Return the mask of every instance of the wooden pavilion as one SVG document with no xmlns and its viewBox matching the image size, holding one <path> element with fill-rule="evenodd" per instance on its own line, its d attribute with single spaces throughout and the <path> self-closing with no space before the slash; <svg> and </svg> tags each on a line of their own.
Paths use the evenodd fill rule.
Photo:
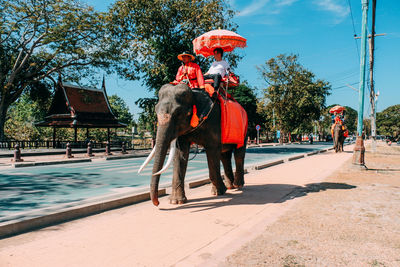
<svg viewBox="0 0 400 267">
<path fill-rule="evenodd" d="M 56 139 L 56 128 L 74 128 L 74 142 L 77 143 L 77 128 L 86 128 L 87 139 L 89 139 L 89 128 L 107 128 L 107 141 L 110 141 L 110 128 L 119 128 L 126 127 L 126 125 L 117 121 L 111 109 L 106 92 L 105 84 L 104 77 L 101 89 L 83 87 L 62 82 L 60 78 L 57 83 L 56 88 L 52 102 L 44 121 L 36 123 L 35 125 L 41 127 L 53 127 L 53 147 L 55 147 Z"/>
</svg>

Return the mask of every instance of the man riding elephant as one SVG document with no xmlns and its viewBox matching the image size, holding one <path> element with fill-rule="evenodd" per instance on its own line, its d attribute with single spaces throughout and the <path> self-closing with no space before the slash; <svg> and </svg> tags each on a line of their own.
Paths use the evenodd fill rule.
<svg viewBox="0 0 400 267">
<path fill-rule="evenodd" d="M 346 136 L 347 137 L 348 136 L 348 132 L 347 128 L 344 124 L 342 118 L 338 115 L 337 114 L 334 120 L 336 120 L 335 121 L 331 128 L 331 132 L 334 143 L 334 146 L 335 152 L 342 152 L 343 150 L 343 144 Z"/>
<path fill-rule="evenodd" d="M 228 63 L 224 60 L 222 59 L 223 55 L 223 49 L 219 48 L 215 48 L 213 52 L 215 53 L 213 55 L 215 60 L 209 69 L 204 76 L 205 79 L 213 79 L 213 86 L 216 91 L 219 88 L 222 78 L 226 76 L 230 67 Z"/>
<path fill-rule="evenodd" d="M 171 83 L 176 84 L 181 83 L 185 83 L 192 89 L 197 88 L 204 89 L 205 85 L 204 84 L 204 80 L 202 72 L 198 64 L 197 64 L 193 62 L 195 58 L 193 55 L 187 52 L 178 55 L 177 58 L 183 63 L 178 70 L 175 81 Z"/>
</svg>

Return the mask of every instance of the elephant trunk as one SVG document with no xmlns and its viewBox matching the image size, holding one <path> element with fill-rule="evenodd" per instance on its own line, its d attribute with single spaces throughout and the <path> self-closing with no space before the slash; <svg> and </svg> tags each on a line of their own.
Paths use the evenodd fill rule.
<svg viewBox="0 0 400 267">
<path fill-rule="evenodd" d="M 167 151 L 168 148 L 169 147 L 163 144 L 158 144 L 160 145 L 156 145 L 156 155 L 154 161 L 152 173 L 154 174 L 158 172 L 162 167 L 163 166 Z M 150 196 L 152 201 L 155 206 L 159 206 L 158 195 L 158 188 L 160 176 L 160 174 L 156 175 L 152 175 L 150 187 Z"/>
<path fill-rule="evenodd" d="M 155 206 L 159 206 L 158 195 L 158 187 L 161 173 L 168 167 L 162 168 L 166 157 L 166 155 L 172 139 L 170 132 L 171 132 L 171 127 L 166 127 L 165 125 L 158 128 L 157 133 L 155 150 L 154 161 L 152 172 L 152 175 L 150 187 L 150 196 L 152 201 Z M 172 150 L 175 150 L 171 148 L 169 158 L 173 157 L 175 152 Z M 172 160 L 167 161 L 170 163 Z M 171 146 L 174 147 L 174 144 Z"/>
</svg>

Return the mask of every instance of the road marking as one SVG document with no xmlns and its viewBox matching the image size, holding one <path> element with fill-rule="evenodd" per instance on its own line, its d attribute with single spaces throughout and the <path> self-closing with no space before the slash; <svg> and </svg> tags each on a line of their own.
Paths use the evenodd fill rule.
<svg viewBox="0 0 400 267">
<path fill-rule="evenodd" d="M 149 172 L 144 172 L 139 175 L 141 176 L 152 175 L 152 167 L 148 167 L 143 170 L 151 171 Z M 118 173 L 128 173 L 137 172 L 137 170 L 128 170 L 126 171 L 122 171 Z M 169 174 L 173 172 L 173 168 L 170 169 L 164 173 L 165 176 L 165 173 L 169 173 Z M 196 168 L 194 167 L 190 166 L 192 167 L 187 167 L 187 170 L 194 169 Z"/>
<path fill-rule="evenodd" d="M 205 172 L 205 174 L 208 174 L 208 169 L 200 169 L 202 170 L 198 170 L 187 172 L 185 176 L 189 176 L 194 174 L 201 173 Z M 172 180 L 172 174 L 164 176 L 167 178 L 171 178 Z"/>
<path fill-rule="evenodd" d="M 105 171 L 118 171 L 120 174 L 119 170 L 128 169 L 136 168 L 142 166 L 138 164 L 135 165 L 132 165 L 124 167 L 123 167 L 107 168 L 103 170 Z M 124 166 L 126 165 L 121 165 Z"/>
<path fill-rule="evenodd" d="M 129 165 L 125 163 L 123 164 L 106 164 L 93 166 L 89 166 L 89 167 L 83 169 L 89 169 L 87 170 L 94 169 L 99 169 L 111 167 L 116 167 L 121 166 L 121 167 Z"/>
</svg>

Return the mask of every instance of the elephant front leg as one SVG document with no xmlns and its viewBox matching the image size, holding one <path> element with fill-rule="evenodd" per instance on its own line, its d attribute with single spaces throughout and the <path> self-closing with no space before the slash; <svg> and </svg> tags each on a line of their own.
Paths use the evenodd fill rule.
<svg viewBox="0 0 400 267">
<path fill-rule="evenodd" d="M 218 148 L 206 148 L 206 153 L 209 170 L 209 176 L 212 183 L 212 191 L 211 191 L 213 195 L 223 195 L 226 191 L 227 189 L 223 181 L 220 172 L 221 147 L 216 147 Z"/>
<path fill-rule="evenodd" d="M 190 144 L 187 140 L 182 138 L 178 138 L 177 143 L 177 148 L 174 159 L 174 170 L 172 184 L 172 190 L 170 198 L 170 204 L 183 204 L 187 202 L 187 199 L 185 195 L 184 184 L 184 180 L 186 173 L 188 161 L 189 152 Z"/>
</svg>

